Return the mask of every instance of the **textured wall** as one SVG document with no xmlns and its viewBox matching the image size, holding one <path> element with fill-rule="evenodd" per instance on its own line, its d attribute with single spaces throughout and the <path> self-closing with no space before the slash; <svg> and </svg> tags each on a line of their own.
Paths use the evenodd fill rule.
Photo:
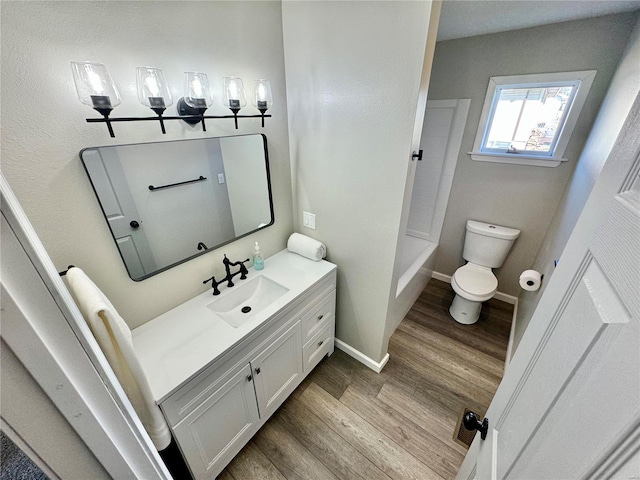
<svg viewBox="0 0 640 480">
<path fill-rule="evenodd" d="M 203 291 L 202 279 L 222 273 L 222 252 L 239 259 L 251 255 L 253 242 L 258 239 L 266 256 L 283 249 L 292 230 L 291 187 L 280 2 L 211 2 L 189 1 L 66 2 L 50 1 L 42 2 L 3 2 L 1 24 L 2 170 L 57 267 L 62 271 L 69 263 L 83 268 L 105 292 L 133 328 Z M 141 282 L 135 283 L 128 278 L 77 155 L 84 147 L 263 132 L 268 136 L 276 220 L 275 226 Z M 75 59 L 104 62 L 120 89 L 123 100 L 114 115 L 139 116 L 152 114 L 136 100 L 135 66 L 150 65 L 163 68 L 175 99 L 182 96 L 184 70 L 197 70 L 207 72 L 217 100 L 211 114 L 228 114 L 220 102 L 223 75 L 242 76 L 249 91 L 256 78 L 270 78 L 274 96 L 273 116 L 262 130 L 258 119 L 241 122 L 240 130 L 234 130 L 232 121 L 208 121 L 206 132 L 179 122 L 167 122 L 167 135 L 162 135 L 158 125 L 147 122 L 115 125 L 116 139 L 110 139 L 104 125 L 85 123 L 85 118 L 99 115 L 77 101 L 69 64 Z M 175 105 L 165 113 L 175 115 Z"/>
<path fill-rule="evenodd" d="M 429 16 L 430 1 L 315 2 L 287 2 L 283 2 L 283 18 L 291 153 L 294 185 L 297 190 L 296 226 L 299 230 L 326 243 L 329 260 L 338 264 L 337 337 L 376 361 L 380 361 L 386 352 L 385 327 L 403 199 L 408 168 Z M 315 231 L 302 227 L 302 210 L 317 214 Z"/>
<path fill-rule="evenodd" d="M 586 202 L 633 104 L 634 100 L 640 91 L 640 18 L 639 18 L 621 59 L 588 139 L 586 143 L 542 245 L 533 263 L 533 268 L 546 275 L 542 287 L 538 292 L 521 292 L 514 341 L 514 348 L 518 345 L 545 289 L 554 271 L 554 260 L 560 258 L 569 237 Z"/>
<path fill-rule="evenodd" d="M 107 480 L 111 478 L 76 432 L 5 342 L 2 340 L 0 347 L 3 385 L 1 391 L 0 400 L 2 404 L 3 418 L 41 458 L 41 460 L 62 478 L 84 478 L 98 480 L 102 479 Z M 3 478 L 25 478 L 26 472 L 18 470 L 21 475 L 10 477 L 3 468 Z"/>
<path fill-rule="evenodd" d="M 497 272 L 500 291 L 516 296 L 520 293 L 518 278 L 522 271 L 531 267 L 589 132 L 635 20 L 635 13 L 626 13 L 457 40 L 444 41 L 437 44 L 428 99 L 471 98 L 471 104 L 443 228 L 436 267 L 438 272 L 450 275 L 463 263 L 462 253 L 466 219 L 473 219 L 520 229 L 522 233 L 503 265 Z M 565 154 L 569 161 L 552 168 L 479 162 L 471 160 L 468 154 L 472 149 L 489 79 L 493 76 L 580 70 L 598 70 L 594 82 Z"/>
</svg>

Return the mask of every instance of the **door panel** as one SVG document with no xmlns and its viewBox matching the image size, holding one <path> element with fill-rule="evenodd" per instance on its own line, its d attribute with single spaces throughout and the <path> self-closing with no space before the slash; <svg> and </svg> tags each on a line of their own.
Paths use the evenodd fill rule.
<svg viewBox="0 0 640 480">
<path fill-rule="evenodd" d="M 302 360 L 301 325 L 299 321 L 291 327 L 277 340 L 251 363 L 255 380 L 255 389 L 261 418 L 271 415 L 291 392 L 299 382 L 297 380 L 302 376 Z"/>
<path fill-rule="evenodd" d="M 244 445 L 255 432 L 254 426 L 259 420 L 250 366 L 246 366 L 216 391 L 205 401 L 174 428 L 176 439 L 195 477 L 204 478 L 208 472 L 216 471 L 216 466 L 228 463 L 238 450 L 238 445 Z"/>
<path fill-rule="evenodd" d="M 83 162 L 92 179 L 92 184 L 100 201 L 103 210 L 114 236 L 120 247 L 120 251 L 130 271 L 130 277 L 137 278 L 157 269 L 144 229 L 144 225 L 139 215 L 125 176 L 119 161 L 105 161 L 98 151 L 88 151 L 83 154 L 87 159 L 93 156 L 99 157 L 99 161 Z M 137 221 L 140 226 L 136 228 L 131 227 L 131 221 Z"/>
<path fill-rule="evenodd" d="M 620 355 L 619 352 L 640 352 L 638 322 L 630 322 L 628 314 L 595 261 L 592 261 L 564 315 L 571 317 L 567 320 L 597 325 L 596 333 L 582 355 L 578 356 L 560 348 L 557 361 L 562 362 L 564 358 L 579 358 L 577 364 L 543 415 L 512 466 L 510 458 L 503 458 L 498 463 L 505 471 L 498 471 L 498 477 L 524 478 L 533 471 L 542 478 L 582 478 L 590 466 L 584 459 L 594 459 L 600 457 L 602 444 L 609 445 L 618 433 L 631 423 L 638 414 L 637 402 L 640 397 L 640 389 L 637 378 L 640 366 L 638 357 Z M 500 439 L 499 446 L 500 452 L 514 451 L 503 443 L 510 439 L 507 434 Z M 544 376 L 555 376 L 556 369 L 539 372 Z M 576 442 L 576 439 L 594 439 L 592 442 Z M 590 290 L 598 292 L 596 301 L 590 294 Z M 517 433 L 518 424 L 509 429 Z M 514 416 L 509 418 L 508 422 L 518 419 Z M 563 456 L 555 455 L 558 451 L 564 452 Z"/>
<path fill-rule="evenodd" d="M 640 366 L 640 156 L 640 137 L 635 133 L 640 122 L 640 98 L 639 96 L 576 225 L 514 357 L 488 410 L 489 432 L 485 441 L 476 436 L 457 478 L 618 478 L 621 472 L 634 472 L 633 479 L 640 473 Z"/>
</svg>

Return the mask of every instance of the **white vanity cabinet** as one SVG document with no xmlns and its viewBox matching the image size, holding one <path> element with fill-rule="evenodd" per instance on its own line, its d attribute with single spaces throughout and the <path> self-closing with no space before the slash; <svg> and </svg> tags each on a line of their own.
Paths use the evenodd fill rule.
<svg viewBox="0 0 640 480">
<path fill-rule="evenodd" d="M 189 321 L 186 313 L 196 310 L 181 306 L 154 320 L 155 324 L 134 330 L 134 345 L 149 378 L 150 384 L 177 443 L 195 479 L 214 479 L 252 437 L 325 355 L 332 353 L 334 348 L 336 266 L 326 262 L 312 262 L 289 252 L 282 252 L 266 261 L 265 275 L 288 288 L 289 299 L 285 299 L 264 319 L 257 318 L 252 325 L 232 329 L 227 325 L 214 325 L 211 330 L 202 331 L 202 321 Z M 161 336 L 173 335 L 174 348 L 151 348 Z M 204 363 L 200 358 L 201 349 L 212 350 L 210 359 Z M 212 302 L 210 295 L 201 301 Z"/>
<path fill-rule="evenodd" d="M 302 363 L 300 321 L 291 326 L 252 361 L 234 373 L 229 372 L 211 386 L 211 395 L 196 406 L 193 411 L 171 429 L 195 478 L 214 478 L 249 440 L 260 426 L 259 420 L 268 418 L 293 391 L 302 379 Z M 230 373 L 232 378 L 226 380 Z"/>
</svg>

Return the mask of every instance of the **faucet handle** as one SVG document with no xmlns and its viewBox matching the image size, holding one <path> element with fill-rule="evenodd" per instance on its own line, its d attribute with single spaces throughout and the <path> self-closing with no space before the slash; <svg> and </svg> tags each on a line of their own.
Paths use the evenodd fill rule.
<svg viewBox="0 0 640 480">
<path fill-rule="evenodd" d="M 215 296 L 220 294 L 220 292 L 218 288 L 218 282 L 216 281 L 214 276 L 212 276 L 212 277 L 203 281 L 202 283 L 205 284 L 210 281 L 212 282 L 213 292 L 212 294 Z"/>
<path fill-rule="evenodd" d="M 241 274 L 240 279 L 243 280 L 247 278 L 248 270 L 246 266 L 244 265 L 245 263 L 250 261 L 250 258 L 248 258 L 240 263 L 240 270 Z"/>
</svg>

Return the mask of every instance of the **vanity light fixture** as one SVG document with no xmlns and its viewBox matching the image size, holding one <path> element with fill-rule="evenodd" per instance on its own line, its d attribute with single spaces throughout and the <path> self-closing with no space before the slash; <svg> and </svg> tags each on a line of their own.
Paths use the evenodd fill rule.
<svg viewBox="0 0 640 480">
<path fill-rule="evenodd" d="M 174 103 L 162 70 L 154 67 L 141 66 L 136 68 L 137 74 L 137 92 L 140 103 L 152 109 L 158 116 L 163 135 L 166 132 L 162 115 L 166 108 Z"/>
<path fill-rule="evenodd" d="M 241 108 L 246 106 L 246 101 L 243 83 L 242 79 L 238 77 L 224 77 L 224 81 L 223 104 L 229 108 L 234 113 L 235 126 L 236 130 L 238 128 L 237 119 L 237 115 Z"/>
<path fill-rule="evenodd" d="M 103 64 L 92 62 L 71 62 L 74 80 L 78 96 L 81 102 L 97 110 L 104 118 L 86 118 L 87 123 L 106 123 L 110 136 L 115 137 L 112 122 L 151 121 L 159 121 L 163 135 L 166 133 L 164 120 L 182 120 L 193 125 L 201 122 L 203 131 L 206 131 L 205 119 L 233 118 L 238 130 L 238 118 L 261 118 L 264 128 L 264 118 L 272 115 L 265 115 L 266 110 L 272 106 L 272 97 L 269 82 L 261 79 L 256 82 L 256 92 L 252 102 L 260 112 L 260 115 L 238 115 L 239 110 L 247 105 L 242 79 L 238 77 L 224 77 L 223 104 L 231 109 L 233 115 L 203 115 L 213 103 L 213 99 L 206 74 L 199 72 L 185 72 L 185 81 L 184 96 L 177 101 L 178 116 L 163 116 L 164 111 L 173 103 L 171 92 L 161 69 L 153 67 L 137 67 L 136 74 L 138 101 L 156 112 L 156 117 L 128 117 L 112 118 L 109 113 L 122 102 L 118 90 Z"/>
<path fill-rule="evenodd" d="M 262 114 L 262 127 L 264 127 L 264 120 L 265 112 L 272 106 L 273 102 L 271 88 L 269 80 L 263 79 L 259 79 L 255 82 L 254 95 L 252 103 Z"/>
<path fill-rule="evenodd" d="M 121 103 L 120 95 L 116 86 L 104 65 L 100 63 L 88 62 L 71 62 L 74 80 L 78 97 L 82 103 L 91 107 L 103 115 L 103 119 L 98 120 L 106 123 L 111 137 L 115 137 L 109 116 L 112 110 Z"/>
</svg>

